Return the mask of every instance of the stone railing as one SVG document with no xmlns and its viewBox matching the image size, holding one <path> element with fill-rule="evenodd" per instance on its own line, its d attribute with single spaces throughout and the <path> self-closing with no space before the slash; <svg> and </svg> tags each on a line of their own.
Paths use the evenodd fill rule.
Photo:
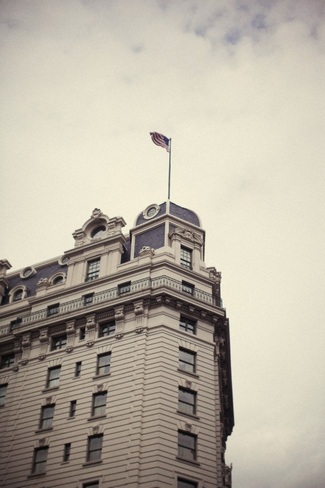
<svg viewBox="0 0 325 488">
<path fill-rule="evenodd" d="M 0 328 L 0 336 L 8 334 L 13 330 L 25 325 L 40 321 L 54 316 L 66 314 L 77 310 L 86 309 L 89 305 L 107 302 L 121 296 L 118 286 L 98 292 L 93 294 L 91 301 L 86 303 L 84 296 L 67 302 L 60 303 L 55 313 L 50 313 L 48 308 L 20 315 L 14 323 L 9 324 Z M 139 280 L 130 283 L 130 288 L 128 292 L 123 292 L 123 296 L 145 290 L 155 290 L 164 288 L 182 293 L 188 297 L 190 296 L 197 300 L 206 304 L 213 305 L 222 306 L 221 300 L 211 294 L 197 288 L 193 286 L 191 294 L 188 290 L 188 286 L 184 286 L 182 282 L 167 276 L 162 276 L 154 278 L 146 278 Z"/>
</svg>

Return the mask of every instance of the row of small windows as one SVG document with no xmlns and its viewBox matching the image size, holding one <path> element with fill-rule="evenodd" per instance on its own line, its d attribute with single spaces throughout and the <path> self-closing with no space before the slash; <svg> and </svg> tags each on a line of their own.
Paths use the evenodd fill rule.
<svg viewBox="0 0 325 488">
<path fill-rule="evenodd" d="M 196 333 L 196 321 L 181 315 L 179 323 L 179 329 L 184 332 L 195 335 Z M 107 337 L 105 336 L 113 335 L 116 331 L 116 324 L 114 320 L 99 324 L 98 331 L 98 338 Z M 51 341 L 50 350 L 52 351 L 59 350 L 65 348 L 67 344 L 67 333 L 51 337 Z M 15 355 L 14 353 L 10 353 L 1 356 L 0 361 L 0 369 L 7 368 L 11 367 L 14 363 Z M 86 330 L 84 326 L 79 329 L 79 340 L 84 340 L 86 336 Z M 187 357 L 184 353 L 184 365 L 187 364 L 187 368 L 189 368 L 189 362 Z"/>
<path fill-rule="evenodd" d="M 196 374 L 197 353 L 179 346 L 179 354 L 178 365 L 179 369 L 185 372 L 193 374 Z M 196 414 L 196 392 L 189 389 L 180 387 L 179 392 L 179 410 L 185 413 Z M 111 365 L 111 352 L 106 352 L 97 355 L 96 370 L 96 376 L 106 375 L 110 373 Z M 59 388 L 61 369 L 61 365 L 48 368 L 46 383 L 46 389 Z M 6 394 L 7 384 L 3 385 L 0 385 L 0 405 L 3 405 Z M 82 361 L 75 362 L 75 377 L 81 376 Z M 45 410 L 48 407 L 44 407 Z"/>
<path fill-rule="evenodd" d="M 178 457 L 184 460 L 191 461 L 196 461 L 197 457 L 197 435 L 180 430 L 178 430 Z M 95 463 L 102 460 L 102 454 L 104 434 L 97 434 L 89 436 L 88 435 L 86 457 L 86 463 Z M 34 449 L 32 468 L 32 475 L 45 474 L 49 450 L 48 445 L 43 447 L 39 447 Z M 69 462 L 71 457 L 72 447 L 71 443 L 65 443 L 63 450 L 63 462 Z M 178 487 L 183 488 L 196 487 L 197 483 L 182 478 L 178 478 Z M 97 485 L 87 483 L 83 485 L 84 487 L 97 486 Z"/>
</svg>

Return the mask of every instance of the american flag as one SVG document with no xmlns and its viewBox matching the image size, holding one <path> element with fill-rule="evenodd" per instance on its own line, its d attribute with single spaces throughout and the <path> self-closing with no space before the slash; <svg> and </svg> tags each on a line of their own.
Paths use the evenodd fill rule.
<svg viewBox="0 0 325 488">
<path fill-rule="evenodd" d="M 162 134 L 155 132 L 150 132 L 150 135 L 153 142 L 157 145 L 162 147 L 166 149 L 167 152 L 171 151 L 170 150 L 170 139 L 169 139 L 165 136 Z"/>
</svg>

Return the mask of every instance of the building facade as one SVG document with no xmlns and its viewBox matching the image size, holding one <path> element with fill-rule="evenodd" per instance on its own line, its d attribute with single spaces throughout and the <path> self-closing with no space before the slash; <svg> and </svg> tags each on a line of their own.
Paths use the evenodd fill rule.
<svg viewBox="0 0 325 488">
<path fill-rule="evenodd" d="M 231 374 L 229 326 L 220 295 L 220 273 L 204 263 L 205 233 L 196 213 L 168 201 L 160 205 L 151 205 L 138 215 L 134 226 L 126 236 L 122 231 L 126 221 L 121 217 L 110 218 L 96 208 L 82 227 L 73 233 L 75 246 L 60 257 L 12 272 L 8 260 L 0 260 L 0 412 L 1 486 L 8 488 L 126 488 L 230 488 L 232 471 L 225 463 L 226 442 L 234 423 Z"/>
</svg>

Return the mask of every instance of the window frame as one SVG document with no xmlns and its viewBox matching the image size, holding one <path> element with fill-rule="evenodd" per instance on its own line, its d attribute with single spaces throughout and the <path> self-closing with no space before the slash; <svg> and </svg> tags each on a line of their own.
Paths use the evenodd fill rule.
<svg viewBox="0 0 325 488">
<path fill-rule="evenodd" d="M 61 369 L 61 365 L 59 365 L 57 366 L 49 367 L 47 372 L 46 389 L 59 388 Z M 58 375 L 55 377 L 51 378 L 51 373 L 53 372 L 58 372 Z"/>
<path fill-rule="evenodd" d="M 97 355 L 96 374 L 96 376 L 100 376 L 110 374 L 111 356 L 111 352 L 106 352 Z M 108 362 L 104 364 L 100 364 L 102 358 L 106 358 L 107 357 L 108 358 Z M 108 366 L 108 371 L 106 371 L 106 369 Z M 104 368 L 104 372 L 102 371 Z"/>
<path fill-rule="evenodd" d="M 181 245 L 180 250 L 180 264 L 183 268 L 191 270 L 193 269 L 193 250 L 185 246 Z"/>
<path fill-rule="evenodd" d="M 130 292 L 131 290 L 131 281 L 127 281 L 127 282 L 122 283 L 118 285 L 118 295 L 122 295 Z"/>
<path fill-rule="evenodd" d="M 45 474 L 46 472 L 46 467 L 48 454 L 48 450 L 49 450 L 48 446 L 44 446 L 40 447 L 34 448 L 33 460 L 32 467 L 32 474 L 34 475 Z M 39 453 L 45 453 L 45 455 L 44 459 L 38 459 L 39 457 Z M 41 465 L 41 469 L 39 469 L 39 468 Z M 42 468 L 43 466 L 44 468 L 43 470 Z"/>
<path fill-rule="evenodd" d="M 116 324 L 115 320 L 110 320 L 112 321 L 108 321 L 100 323 L 98 327 L 98 338 L 101 338 L 106 336 L 113 335 L 116 331 Z M 107 331 L 104 330 L 106 326 L 107 330 Z"/>
<path fill-rule="evenodd" d="M 100 462 L 102 458 L 101 453 L 102 455 L 103 438 L 103 434 L 97 434 L 89 436 L 88 435 L 87 451 L 86 462 L 89 463 L 93 463 Z M 101 447 L 96 447 L 98 446 L 92 448 L 92 441 L 96 441 L 96 439 L 101 439 L 100 446 Z M 95 453 L 99 453 L 99 455 L 96 454 L 96 457 L 92 458 L 92 454 L 94 454 Z"/>
<path fill-rule="evenodd" d="M 197 446 L 198 436 L 195 434 L 179 429 L 178 432 L 178 457 L 183 460 L 191 462 L 196 462 L 197 460 Z M 187 440 L 192 439 L 193 443 L 193 447 L 192 448 L 184 443 L 186 438 L 189 439 Z M 188 456 L 189 452 L 190 453 L 192 454 Z"/>
<path fill-rule="evenodd" d="M 0 386 L 0 406 L 4 406 L 5 404 L 6 394 L 7 396 L 8 383 L 2 383 Z"/>
<path fill-rule="evenodd" d="M 182 476 L 178 476 L 180 477 L 177 477 L 177 488 L 198 488 L 199 486 L 198 482 L 196 481 L 190 480 Z M 182 484 L 182 485 L 180 484 L 181 482 Z"/>
<path fill-rule="evenodd" d="M 70 401 L 69 410 L 69 418 L 74 418 L 76 414 L 77 402 L 77 400 L 72 400 Z"/>
<path fill-rule="evenodd" d="M 179 386 L 178 393 L 178 411 L 186 415 L 190 415 L 195 416 L 197 415 L 197 392 L 194 390 L 181 386 Z M 192 402 L 188 401 L 187 402 L 185 397 L 181 398 L 181 394 L 185 394 L 191 395 L 192 399 Z M 189 406 L 191 411 L 187 411 L 186 405 L 187 406 Z M 181 407 L 183 406 L 184 408 Z"/>
<path fill-rule="evenodd" d="M 99 488 L 100 484 L 99 486 L 99 481 L 97 480 L 94 481 L 86 482 L 82 484 L 82 488 Z"/>
<path fill-rule="evenodd" d="M 182 281 L 182 292 L 183 292 L 191 296 L 195 296 L 194 295 L 195 286 L 192 284 L 188 282 L 184 281 Z"/>
<path fill-rule="evenodd" d="M 70 461 L 71 451 L 71 443 L 66 443 L 64 444 L 63 457 L 63 461 L 61 462 L 68 462 Z"/>
<path fill-rule="evenodd" d="M 91 416 L 94 417 L 106 416 L 107 395 L 107 391 L 99 391 L 101 392 L 97 392 L 92 395 L 92 401 Z M 102 401 L 97 406 L 96 402 L 99 400 L 98 399 Z"/>
<path fill-rule="evenodd" d="M 81 373 L 82 365 L 82 361 L 79 361 L 75 363 L 75 372 L 74 377 L 80 377 Z"/>
<path fill-rule="evenodd" d="M 0 370 L 2 369 L 9 368 L 14 365 L 15 361 L 15 354 L 16 353 L 12 352 L 10 353 L 9 353 L 1 355 L 0 364 Z"/>
<path fill-rule="evenodd" d="M 179 347 L 179 366 L 178 366 L 181 371 L 192 374 L 196 374 L 197 366 L 197 353 L 194 351 L 187 349 L 183 347 Z M 185 360 L 181 358 L 181 353 L 184 353 L 193 358 L 193 362 L 187 361 L 183 361 Z M 190 366 L 190 368 L 187 368 L 186 364 Z M 182 364 L 186 365 L 184 366 L 186 367 L 182 367 Z"/>
<path fill-rule="evenodd" d="M 60 303 L 54 303 L 56 304 L 49 305 L 47 308 L 47 317 L 49 318 L 53 316 L 53 315 L 57 315 L 59 312 Z"/>
<path fill-rule="evenodd" d="M 197 321 L 186 317 L 182 315 L 181 314 L 179 321 L 179 328 L 180 330 L 189 334 L 196 335 L 197 323 Z M 192 327 L 192 330 L 190 330 L 190 327 Z"/>
<path fill-rule="evenodd" d="M 67 345 L 68 340 L 67 335 L 65 332 L 64 334 L 62 334 L 54 336 L 51 337 L 51 351 L 56 351 L 62 349 L 64 349 Z M 58 344 L 56 344 L 56 341 L 58 341 Z"/>
<path fill-rule="evenodd" d="M 41 407 L 41 413 L 40 417 L 39 428 L 40 430 L 44 430 L 51 429 L 53 426 L 54 413 L 55 409 L 55 404 L 48 404 L 50 405 L 45 405 Z"/>
<path fill-rule="evenodd" d="M 94 280 L 98 278 L 99 277 L 100 269 L 100 262 L 101 258 L 99 257 L 97 258 L 91 259 L 87 261 L 87 269 L 86 273 L 85 282 L 89 282 Z"/>
</svg>

